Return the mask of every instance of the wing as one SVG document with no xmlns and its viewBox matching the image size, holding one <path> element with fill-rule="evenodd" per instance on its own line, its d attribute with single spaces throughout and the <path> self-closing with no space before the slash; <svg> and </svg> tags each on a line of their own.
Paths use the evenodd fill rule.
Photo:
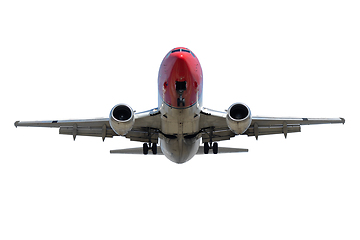
<svg viewBox="0 0 360 240">
<path fill-rule="evenodd" d="M 218 111 L 205 108 L 203 108 L 201 112 L 200 121 L 200 129 L 202 129 L 202 142 L 216 142 L 225 140 L 229 140 L 230 138 L 235 136 L 235 133 L 230 130 L 226 122 L 226 117 L 227 113 L 225 112 Z"/>
<path fill-rule="evenodd" d="M 252 117 L 251 125 L 243 135 L 255 136 L 257 140 L 259 135 L 284 134 L 286 138 L 288 133 L 299 132 L 301 131 L 301 125 L 326 124 L 341 123 L 345 123 L 345 118 L 287 118 L 265 117 Z M 200 123 L 200 127 L 203 131 L 202 136 L 203 142 L 227 140 L 236 135 L 228 127 L 226 121 L 226 117 L 227 113 L 208 109 L 204 108 L 201 113 Z"/>
<path fill-rule="evenodd" d="M 253 117 L 251 124 L 247 131 L 243 134 L 250 136 L 255 136 L 257 140 L 259 135 L 281 134 L 285 134 L 284 135 L 286 139 L 288 133 L 297 132 L 301 132 L 301 125 L 307 125 L 326 124 L 345 123 L 345 118 L 286 118 L 264 117 Z"/>
<path fill-rule="evenodd" d="M 62 120 L 40 121 L 16 121 L 14 125 L 17 127 L 42 127 L 59 128 L 59 134 L 72 135 L 75 141 L 76 135 L 85 136 L 89 136 L 100 137 L 104 140 L 106 137 L 111 138 L 118 135 L 112 130 L 109 122 L 109 118 L 101 118 L 97 119 L 91 119 L 69 120 Z M 132 130 L 128 132 L 125 136 L 126 137 L 133 141 L 149 142 L 149 140 L 154 143 L 157 143 L 158 139 L 158 129 L 160 129 L 160 113 L 157 109 L 153 109 L 148 111 L 137 113 L 135 113 L 135 122 Z"/>
</svg>

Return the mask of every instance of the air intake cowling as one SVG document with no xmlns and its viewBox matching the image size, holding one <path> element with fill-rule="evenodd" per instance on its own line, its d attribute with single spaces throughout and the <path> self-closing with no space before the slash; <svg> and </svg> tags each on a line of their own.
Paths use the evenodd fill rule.
<svg viewBox="0 0 360 240">
<path fill-rule="evenodd" d="M 241 134 L 245 132 L 249 127 L 251 123 L 251 113 L 250 108 L 246 105 L 242 103 L 236 103 L 232 105 L 228 108 L 226 119 L 228 127 L 235 133 L 237 134 Z"/>
<path fill-rule="evenodd" d="M 110 125 L 114 132 L 118 134 L 119 135 L 126 135 L 132 128 L 135 122 L 134 113 L 131 107 L 125 104 L 119 104 L 115 106 L 111 109 L 110 116 Z"/>
</svg>

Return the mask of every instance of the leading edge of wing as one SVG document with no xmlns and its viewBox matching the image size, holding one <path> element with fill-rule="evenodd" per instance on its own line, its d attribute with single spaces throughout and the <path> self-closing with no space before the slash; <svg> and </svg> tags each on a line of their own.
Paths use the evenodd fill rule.
<svg viewBox="0 0 360 240">
<path fill-rule="evenodd" d="M 48 127 L 53 128 L 65 126 L 72 126 L 76 124 L 86 127 L 95 126 L 99 126 L 99 124 L 104 124 L 109 125 L 109 118 L 101 118 L 97 119 L 90 119 L 64 120 L 60 120 L 40 121 L 17 121 L 14 123 L 15 127 L 21 126 L 22 127 Z"/>
<path fill-rule="evenodd" d="M 345 123 L 345 119 L 340 117 L 338 118 L 287 118 L 281 117 L 283 118 L 271 117 L 264 117 L 254 116 L 252 119 L 252 126 L 255 122 L 256 123 L 260 126 L 279 125 L 283 125 L 284 123 L 292 125 L 292 124 L 297 125 L 304 125 L 323 124 L 333 124 L 340 123 L 344 124 Z"/>
<path fill-rule="evenodd" d="M 82 127 L 94 127 L 103 126 L 104 124 L 108 127 L 110 127 L 109 118 L 98 118 L 94 119 L 85 119 L 63 120 L 57 120 L 35 121 L 16 121 L 14 124 L 15 127 L 43 127 L 56 128 L 69 126 L 74 126 L 75 124 Z M 150 110 L 138 113 L 135 113 L 135 121 L 134 128 L 141 127 L 146 127 L 159 128 L 160 124 L 158 120 L 159 114 L 160 112 L 156 109 Z"/>
</svg>

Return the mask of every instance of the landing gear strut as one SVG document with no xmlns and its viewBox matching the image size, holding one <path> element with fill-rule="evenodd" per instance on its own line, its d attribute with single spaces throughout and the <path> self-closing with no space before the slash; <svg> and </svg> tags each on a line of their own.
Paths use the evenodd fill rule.
<svg viewBox="0 0 360 240">
<path fill-rule="evenodd" d="M 180 105 L 185 106 L 185 98 L 183 98 L 183 94 L 185 90 L 186 92 L 187 86 L 186 81 L 176 81 L 176 91 L 178 92 L 179 96 L 179 98 L 177 100 L 177 106 L 179 107 L 182 106 Z"/>
<path fill-rule="evenodd" d="M 209 153 L 209 149 L 212 149 L 214 154 L 217 154 L 218 152 L 218 143 L 216 142 L 213 143 L 213 135 L 214 127 L 209 127 L 210 131 L 208 133 L 207 129 L 202 129 L 202 131 L 206 133 L 209 136 L 210 142 L 205 142 L 204 145 L 204 154 L 208 154 Z"/>
<path fill-rule="evenodd" d="M 151 150 L 154 155 L 157 154 L 157 144 L 155 143 L 150 144 L 152 143 L 147 144 L 149 143 L 144 143 L 143 146 L 143 154 L 146 155 L 148 154 L 149 149 L 151 149 Z"/>
<path fill-rule="evenodd" d="M 218 143 L 216 142 L 212 144 L 210 141 L 210 145 L 208 142 L 205 142 L 204 145 L 204 154 L 208 154 L 209 153 L 209 149 L 212 149 L 213 153 L 216 154 L 218 153 Z"/>
<path fill-rule="evenodd" d="M 177 106 L 180 107 L 180 105 L 185 106 L 185 99 L 184 97 L 183 99 L 181 94 L 180 96 L 177 100 Z"/>
</svg>

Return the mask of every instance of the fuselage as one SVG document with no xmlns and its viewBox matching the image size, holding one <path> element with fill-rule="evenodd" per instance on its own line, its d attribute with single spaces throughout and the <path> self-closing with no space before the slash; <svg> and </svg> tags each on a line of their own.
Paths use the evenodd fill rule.
<svg viewBox="0 0 360 240">
<path fill-rule="evenodd" d="M 198 151 L 200 143 L 199 127 L 200 113 L 202 106 L 203 76 L 199 60 L 188 48 L 175 48 L 168 53 L 163 60 L 159 69 L 158 84 L 158 106 L 161 113 L 161 127 L 160 144 L 163 154 L 172 161 L 178 163 L 183 163 L 191 159 Z"/>
</svg>

